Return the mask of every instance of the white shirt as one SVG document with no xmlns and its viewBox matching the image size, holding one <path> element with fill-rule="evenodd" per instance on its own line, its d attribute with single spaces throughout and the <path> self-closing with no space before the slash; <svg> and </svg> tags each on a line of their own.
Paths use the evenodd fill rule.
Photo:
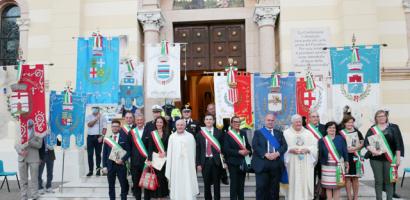
<svg viewBox="0 0 410 200">
<path fill-rule="evenodd" d="M 112 138 L 116 140 L 114 141 L 118 143 L 118 142 L 120 134 L 118 132 L 116 133 L 117 134 L 113 133 Z M 115 139 L 115 137 L 116 137 L 116 138 Z"/>
<path fill-rule="evenodd" d="M 87 134 L 90 135 L 100 135 L 102 134 L 102 130 L 107 127 L 106 125 L 106 121 L 104 116 L 101 116 L 99 120 L 93 125 L 95 126 L 90 127 L 89 128 L 87 124 L 97 118 L 95 116 L 91 114 L 92 115 L 88 115 L 86 119 L 86 124 L 88 128 L 88 130 Z"/>
<path fill-rule="evenodd" d="M 212 150 L 212 144 L 211 147 L 211 154 L 209 155 L 207 155 L 207 149 L 208 143 L 208 139 L 205 138 L 205 143 L 206 141 L 205 146 L 205 156 L 208 157 L 213 157 Z M 212 136 L 213 134 L 213 127 L 210 131 L 207 127 L 206 129 Z"/>
<path fill-rule="evenodd" d="M 143 136 L 144 128 L 146 127 L 142 127 L 142 129 L 140 129 L 137 127 L 139 137 L 142 138 Z"/>
</svg>

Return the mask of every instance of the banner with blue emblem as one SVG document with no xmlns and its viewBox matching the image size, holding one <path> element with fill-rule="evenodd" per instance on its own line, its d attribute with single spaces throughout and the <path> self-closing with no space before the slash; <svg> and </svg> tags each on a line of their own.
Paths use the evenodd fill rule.
<svg viewBox="0 0 410 200">
<path fill-rule="evenodd" d="M 291 122 L 291 116 L 297 113 L 296 100 L 296 78 L 294 73 L 289 73 L 289 76 L 280 76 L 280 88 L 277 90 L 272 90 L 272 76 L 264 76 L 257 74 L 254 75 L 254 100 L 255 104 L 254 108 L 255 122 L 255 129 L 263 128 L 264 124 L 264 119 L 267 113 L 273 113 L 276 117 L 275 126 L 276 129 L 283 130 L 289 126 Z"/>
<path fill-rule="evenodd" d="M 77 147 L 82 147 L 84 144 L 84 132 L 85 114 L 86 102 L 87 98 L 85 94 L 83 95 L 79 95 L 70 91 L 71 90 L 66 90 L 58 94 L 55 90 L 50 92 L 49 107 L 49 112 L 50 133 L 49 137 L 50 137 L 47 141 L 50 146 L 56 145 L 56 138 L 60 135 L 62 139 L 62 148 L 65 149 L 69 148 L 70 144 L 70 138 L 73 134 L 75 137 Z"/>
<path fill-rule="evenodd" d="M 372 45 L 370 46 L 347 46 L 343 48 L 330 48 L 331 61 L 332 65 L 332 85 L 334 120 L 341 121 L 343 114 L 343 109 L 347 106 L 353 110 L 352 114 L 356 115 L 356 121 L 360 123 L 361 116 L 366 116 L 364 107 L 365 109 L 366 106 L 371 114 L 376 109 L 380 102 L 380 90 L 379 86 L 380 82 L 380 45 Z"/>
<path fill-rule="evenodd" d="M 77 71 L 76 92 L 87 94 L 87 104 L 113 104 L 117 105 L 119 101 L 118 97 L 118 93 L 112 91 L 119 91 L 118 79 L 119 75 L 119 37 L 113 37 L 111 38 L 103 37 L 99 34 L 88 38 L 78 38 L 77 49 L 78 47 L 77 58 Z"/>
<path fill-rule="evenodd" d="M 132 110 L 133 106 L 137 108 L 141 108 L 144 104 L 143 87 L 143 63 L 138 63 L 133 59 L 123 59 L 120 65 L 119 82 L 120 87 L 119 98 L 119 103 L 124 106 L 124 110 Z"/>
</svg>

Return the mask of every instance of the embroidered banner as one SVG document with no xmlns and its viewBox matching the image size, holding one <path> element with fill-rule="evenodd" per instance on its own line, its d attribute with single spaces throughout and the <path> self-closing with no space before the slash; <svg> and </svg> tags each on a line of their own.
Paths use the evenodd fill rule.
<svg viewBox="0 0 410 200">
<path fill-rule="evenodd" d="M 56 145 L 56 139 L 59 134 L 62 138 L 62 148 L 67 149 L 70 145 L 70 138 L 73 134 L 75 137 L 77 147 L 82 147 L 84 144 L 84 134 L 85 112 L 87 98 L 85 94 L 81 95 L 74 93 L 71 96 L 71 103 L 64 102 L 65 93 L 58 93 L 55 91 L 51 91 L 50 96 L 49 102 L 50 132 L 50 139 L 48 143 L 51 147 L 52 146 Z"/>
<path fill-rule="evenodd" d="M 234 105 L 234 113 L 242 119 L 244 120 L 243 127 L 252 128 L 253 126 L 252 107 L 251 76 L 250 74 L 242 73 L 238 74 L 237 74 L 236 78 L 237 86 L 237 92 L 238 96 L 237 101 Z"/>
<path fill-rule="evenodd" d="M 78 50 L 77 55 L 77 72 L 76 91 L 79 93 L 83 93 L 87 94 L 87 103 L 92 104 L 113 104 L 117 105 L 119 101 L 118 98 L 118 93 L 112 91 L 119 91 L 118 79 L 119 67 L 119 38 L 117 37 L 110 38 L 98 36 L 99 37 L 83 38 L 78 38 L 77 46 Z"/>
<path fill-rule="evenodd" d="M 18 83 L 11 86 L 13 92 L 11 100 L 11 106 L 16 105 L 16 110 L 26 111 L 28 112 L 21 112 L 19 116 L 20 124 L 21 143 L 23 144 L 27 142 L 29 138 L 27 132 L 27 122 L 32 120 L 36 132 L 41 134 L 45 133 L 47 129 L 47 125 L 45 111 L 45 99 L 44 76 L 44 65 L 37 65 L 33 66 L 27 65 L 22 65 L 21 72 L 21 77 Z"/>
<path fill-rule="evenodd" d="M 280 89 L 277 91 L 273 91 L 271 87 L 272 83 L 272 76 L 262 76 L 258 74 L 254 74 L 254 91 L 255 109 L 254 113 L 255 117 L 255 129 L 263 128 L 264 122 L 264 118 L 267 113 L 274 113 L 276 117 L 275 128 L 282 130 L 287 128 L 290 124 L 292 115 L 296 114 L 296 79 L 293 72 L 288 74 L 290 75 L 286 77 L 282 76 L 280 78 Z"/>
<path fill-rule="evenodd" d="M 308 120 L 309 111 L 316 111 L 320 115 L 320 119 L 325 122 L 328 117 L 327 112 L 327 85 L 325 81 L 322 76 L 314 76 L 316 88 L 313 90 L 306 90 L 306 82 L 305 78 L 299 78 L 297 82 L 297 111 L 301 116 L 305 116 Z"/>
<path fill-rule="evenodd" d="M 132 59 L 124 59 L 120 64 L 119 82 L 120 86 L 120 90 L 119 94 L 120 104 L 122 104 L 126 110 L 131 110 L 133 105 L 139 108 L 143 107 L 144 103 L 143 90 L 143 63 L 138 63 Z"/>
<path fill-rule="evenodd" d="M 147 56 L 148 60 L 146 61 L 147 79 L 146 85 L 150 86 L 145 89 L 148 91 L 145 91 L 148 98 L 158 98 L 162 99 L 167 98 L 173 99 L 174 98 L 181 98 L 180 85 L 180 44 L 175 44 L 171 45 L 166 42 L 163 45 L 164 41 L 160 44 L 152 45 L 147 46 Z"/>
<path fill-rule="evenodd" d="M 380 79 L 380 49 L 379 45 L 375 45 L 371 46 L 362 46 L 338 48 L 331 48 L 330 52 L 332 64 L 332 91 L 334 118 L 337 121 L 341 121 L 343 114 L 343 109 L 346 105 L 353 109 L 356 116 L 354 116 L 358 122 L 356 125 L 360 126 L 362 117 L 359 116 L 366 116 L 366 111 L 375 110 L 380 102 L 380 91 L 379 87 Z"/>
<path fill-rule="evenodd" d="M 222 73 L 215 72 L 213 77 L 214 83 L 215 99 L 216 121 L 216 126 L 219 127 L 223 127 L 223 119 L 226 118 L 231 118 L 234 114 L 234 104 L 229 99 L 229 89 L 230 89 L 227 83 L 227 76 Z"/>
</svg>

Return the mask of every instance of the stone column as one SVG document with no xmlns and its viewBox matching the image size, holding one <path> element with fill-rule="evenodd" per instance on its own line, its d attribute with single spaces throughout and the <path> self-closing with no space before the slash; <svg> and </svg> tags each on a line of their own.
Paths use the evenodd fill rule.
<svg viewBox="0 0 410 200">
<path fill-rule="evenodd" d="M 407 38 L 408 54 L 408 58 L 406 66 L 409 67 L 410 67 L 410 0 L 403 0 L 402 2 L 405 14 L 406 22 Z"/>
<path fill-rule="evenodd" d="M 277 17 L 280 11 L 279 6 L 256 6 L 254 13 L 254 20 L 257 24 L 259 28 L 259 72 L 271 72 L 276 70 L 275 45 L 275 25 Z"/>
<path fill-rule="evenodd" d="M 147 85 L 147 78 L 151 78 L 147 76 L 147 69 L 146 71 L 148 57 L 147 56 L 147 47 L 154 44 L 159 43 L 159 29 L 163 26 L 164 20 L 160 10 L 151 10 L 149 11 L 142 11 L 138 12 L 137 17 L 139 22 L 143 25 L 144 37 L 144 68 L 145 66 L 144 75 L 144 91 L 146 91 Z M 152 119 L 152 115 L 151 108 L 154 104 L 161 104 L 160 100 L 156 99 L 148 99 L 144 94 L 144 114 L 147 121 Z"/>
</svg>

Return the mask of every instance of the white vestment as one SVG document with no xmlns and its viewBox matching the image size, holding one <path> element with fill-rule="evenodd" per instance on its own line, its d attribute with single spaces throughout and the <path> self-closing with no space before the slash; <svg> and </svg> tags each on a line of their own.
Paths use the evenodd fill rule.
<svg viewBox="0 0 410 200">
<path fill-rule="evenodd" d="M 288 146 L 288 150 L 285 155 L 285 164 L 287 169 L 289 181 L 289 187 L 287 197 L 287 199 L 292 200 L 313 199 L 314 195 L 314 169 L 317 159 L 318 152 L 317 145 L 317 141 L 312 134 L 308 132 L 308 130 L 304 128 L 300 131 L 296 131 L 291 127 L 284 131 L 284 136 Z M 289 153 L 289 150 L 294 149 L 302 149 L 305 148 L 309 149 L 310 153 L 306 154 L 295 154 Z"/>
<path fill-rule="evenodd" d="M 195 200 L 197 195 L 199 194 L 199 191 L 197 179 L 195 159 L 196 151 L 196 143 L 194 138 L 192 134 L 186 131 L 184 133 L 180 134 L 176 132 L 172 134 L 169 139 L 167 153 L 166 172 L 165 174 L 168 180 L 170 189 L 170 200 Z"/>
</svg>

